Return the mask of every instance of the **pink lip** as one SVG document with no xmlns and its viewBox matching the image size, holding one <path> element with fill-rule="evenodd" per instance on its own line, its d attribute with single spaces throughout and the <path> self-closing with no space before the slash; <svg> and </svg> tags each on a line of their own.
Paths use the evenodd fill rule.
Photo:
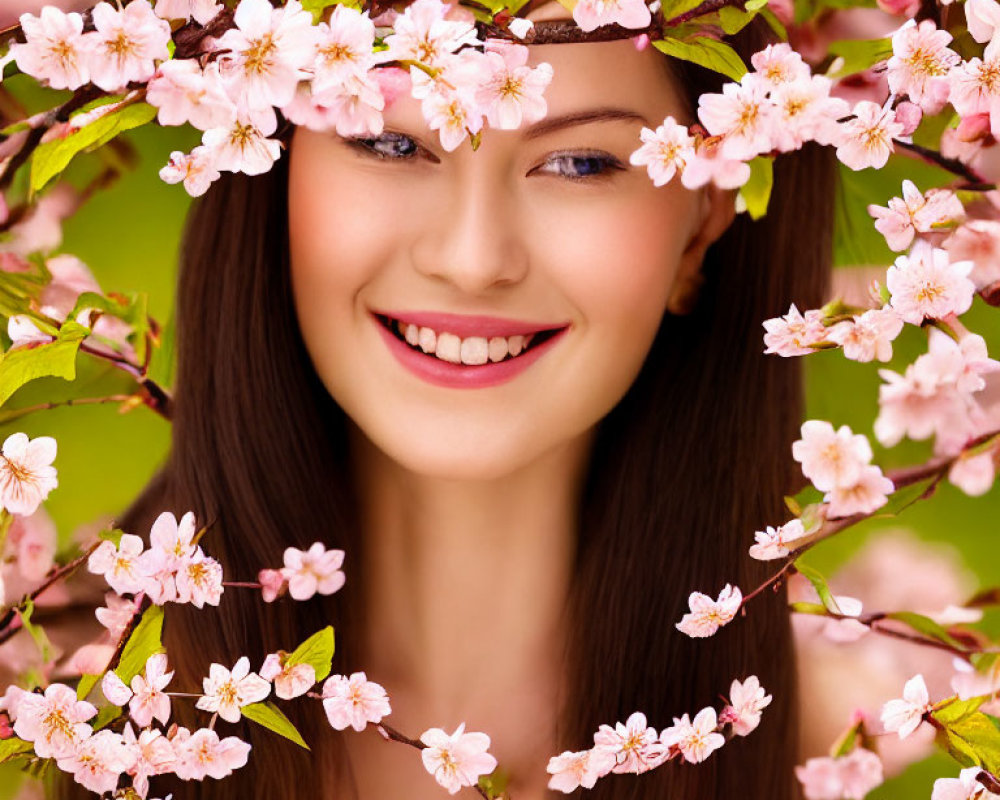
<svg viewBox="0 0 1000 800">
<path fill-rule="evenodd" d="M 461 338 L 476 336 L 488 338 L 497 336 L 506 337 L 517 335 L 526 335 L 545 330 L 552 330 L 567 326 L 568 322 L 538 322 L 501 318 L 482 315 L 463 315 L 425 311 L 385 311 L 372 309 L 374 314 L 392 318 L 407 324 L 430 328 L 437 333 L 449 332 Z"/>
<path fill-rule="evenodd" d="M 564 328 L 545 341 L 531 348 L 523 354 L 511 359 L 495 363 L 491 362 L 481 365 L 467 365 L 450 363 L 416 350 L 399 339 L 374 316 L 373 320 L 393 356 L 412 373 L 431 384 L 449 388 L 485 388 L 507 382 L 517 376 L 553 347 L 568 329 Z M 534 330 L 549 330 L 552 328 L 537 328 Z"/>
</svg>

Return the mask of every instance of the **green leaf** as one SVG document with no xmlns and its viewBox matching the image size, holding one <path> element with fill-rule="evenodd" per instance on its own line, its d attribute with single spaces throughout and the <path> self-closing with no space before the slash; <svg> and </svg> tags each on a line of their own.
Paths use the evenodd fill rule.
<svg viewBox="0 0 1000 800">
<path fill-rule="evenodd" d="M 121 716 L 122 710 L 120 707 L 113 705 L 102 706 L 92 723 L 94 730 L 99 730 L 106 727 Z"/>
<path fill-rule="evenodd" d="M 978 711 L 965 716 L 954 722 L 946 723 L 942 722 L 948 735 L 948 743 L 978 766 L 982 767 L 995 774 L 1000 773 L 1000 732 L 987 715 Z M 940 723 L 942 721 L 936 712 L 934 716 Z"/>
<path fill-rule="evenodd" d="M 984 697 L 974 697 L 966 700 L 952 699 L 944 703 L 933 711 L 933 716 L 940 722 L 947 725 L 957 723 L 977 712 L 984 701 Z"/>
<path fill-rule="evenodd" d="M 813 568 L 795 561 L 795 567 L 798 572 L 806 577 L 815 589 L 823 604 L 829 611 L 835 614 L 842 615 L 844 614 L 838 605 L 823 575 Z"/>
<path fill-rule="evenodd" d="M 783 41 L 788 41 L 788 33 L 785 26 L 769 7 L 765 6 L 759 10 L 760 15 L 764 18 L 777 36 Z M 751 4 L 747 2 L 748 10 Z"/>
<path fill-rule="evenodd" d="M 758 156 L 749 162 L 751 172 L 748 181 L 739 191 L 744 200 L 747 211 L 753 220 L 757 220 L 765 215 L 768 205 L 773 185 L 773 156 Z"/>
<path fill-rule="evenodd" d="M 718 10 L 718 15 L 720 24 L 724 32 L 728 35 L 732 35 L 737 33 L 753 20 L 756 15 L 756 11 L 750 9 L 748 2 L 746 11 L 733 6 L 724 6 Z"/>
<path fill-rule="evenodd" d="M 123 132 L 149 123 L 156 116 L 157 108 L 145 103 L 133 103 L 97 119 L 66 138 L 45 143 L 38 146 L 32 156 L 30 175 L 30 191 L 35 194 L 65 169 L 76 155 L 82 152 L 89 152 L 102 146 Z"/>
<path fill-rule="evenodd" d="M 77 352 L 82 341 L 89 333 L 89 329 L 74 322 L 70 321 L 63 324 L 56 339 L 50 342 L 32 346 L 23 346 L 9 350 L 0 359 L 0 407 L 19 389 L 37 378 L 54 376 L 67 380 L 75 380 L 75 365 Z"/>
<path fill-rule="evenodd" d="M 11 737 L 6 739 L 0 740 L 0 763 L 4 763 L 20 756 L 29 754 L 33 752 L 33 744 L 16 737 Z"/>
<path fill-rule="evenodd" d="M 303 0 L 302 5 L 303 9 L 312 13 L 314 25 L 320 21 L 326 8 L 337 4 L 340 0 Z"/>
<path fill-rule="evenodd" d="M 22 624 L 37 646 L 42 658 L 42 662 L 46 664 L 50 661 L 52 654 L 52 647 L 47 635 L 42 627 L 31 622 L 31 618 L 34 612 L 34 602 L 29 598 L 25 600 L 24 607 L 18 611 Z"/>
<path fill-rule="evenodd" d="M 141 619 L 126 643 L 115 671 L 125 684 L 129 684 L 134 676 L 141 672 L 150 656 L 163 651 L 163 647 L 161 639 L 163 622 L 163 608 L 152 604 L 143 614 Z"/>
<path fill-rule="evenodd" d="M 936 478 L 932 477 L 917 483 L 912 484 L 894 492 L 889 498 L 887 503 L 876 512 L 873 516 L 877 518 L 883 518 L 896 516 L 914 503 L 923 498 L 926 493 L 933 493 L 935 485 Z"/>
<path fill-rule="evenodd" d="M 821 616 L 829 616 L 826 606 L 821 604 L 801 601 L 789 603 L 789 607 L 792 612 L 806 614 Z"/>
<path fill-rule="evenodd" d="M 745 64 L 733 48 L 724 43 L 705 36 L 697 36 L 688 41 L 669 38 L 655 41 L 654 45 L 662 52 L 670 56 L 691 62 L 723 74 L 735 81 L 739 81 L 747 71 Z"/>
<path fill-rule="evenodd" d="M 928 617 L 912 612 L 901 611 L 886 614 L 886 618 L 900 621 L 919 633 L 931 639 L 942 642 L 958 649 L 964 649 L 961 643 L 954 639 L 943 626 Z"/>
<path fill-rule="evenodd" d="M 103 314 L 123 320 L 133 329 L 130 338 L 136 353 L 136 357 L 139 364 L 145 363 L 146 349 L 146 334 L 149 325 L 147 311 L 148 294 L 144 293 L 136 293 L 128 297 L 109 297 L 93 292 L 84 292 L 79 295 L 71 312 L 67 315 L 67 319 L 76 319 L 79 314 L 86 309 L 95 309 Z"/>
<path fill-rule="evenodd" d="M 117 549 L 120 545 L 120 541 L 125 532 L 119 529 L 110 529 L 99 532 L 98 539 L 105 541 L 110 541 Z"/>
<path fill-rule="evenodd" d="M 875 64 L 890 57 L 892 53 L 892 42 L 890 37 L 870 40 L 842 40 L 831 43 L 828 49 L 830 54 L 844 59 L 844 64 L 834 73 L 827 75 L 832 78 L 840 78 L 863 71 Z"/>
<path fill-rule="evenodd" d="M 77 686 L 77 698 L 84 701 L 103 676 L 99 674 L 84 674 L 81 678 Z"/>
<path fill-rule="evenodd" d="M 301 644 L 286 658 L 285 665 L 292 665 L 302 663 L 310 664 L 315 670 L 317 683 L 325 678 L 331 673 L 333 655 L 335 650 L 334 630 L 330 625 L 311 636 Z"/>
<path fill-rule="evenodd" d="M 488 798 L 501 798 L 507 790 L 509 782 L 509 775 L 503 768 L 497 767 L 494 772 L 488 775 L 483 775 L 479 778 L 478 787 L 484 792 Z"/>
<path fill-rule="evenodd" d="M 292 741 L 307 750 L 310 749 L 290 720 L 272 702 L 261 702 L 244 706 L 241 710 L 243 715 L 254 722 Z"/>
</svg>

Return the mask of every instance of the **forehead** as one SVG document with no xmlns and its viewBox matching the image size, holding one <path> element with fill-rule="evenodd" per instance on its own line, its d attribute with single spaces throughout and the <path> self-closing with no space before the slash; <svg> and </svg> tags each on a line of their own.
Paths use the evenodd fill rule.
<svg viewBox="0 0 1000 800">
<path fill-rule="evenodd" d="M 638 111 L 655 126 L 669 113 L 680 119 L 686 115 L 687 102 L 681 87 L 669 69 L 667 57 L 648 44 L 641 52 L 629 39 L 609 42 L 548 45 L 532 45 L 529 49 L 529 64 L 548 62 L 554 69 L 553 81 L 546 93 L 550 116 L 594 106 L 614 106 Z M 527 17 L 535 23 L 571 19 L 567 10 L 557 2 L 547 2 L 534 9 Z"/>
</svg>

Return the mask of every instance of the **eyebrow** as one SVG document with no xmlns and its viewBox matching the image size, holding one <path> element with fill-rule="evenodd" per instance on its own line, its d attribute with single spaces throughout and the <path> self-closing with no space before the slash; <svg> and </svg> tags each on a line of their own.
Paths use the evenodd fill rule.
<svg viewBox="0 0 1000 800">
<path fill-rule="evenodd" d="M 567 127 L 595 122 L 622 120 L 627 121 L 638 121 L 651 128 L 650 123 L 638 112 L 624 109 L 612 108 L 601 108 L 592 110 L 582 111 L 544 119 L 526 128 L 523 134 L 525 139 L 534 139 Z"/>
</svg>

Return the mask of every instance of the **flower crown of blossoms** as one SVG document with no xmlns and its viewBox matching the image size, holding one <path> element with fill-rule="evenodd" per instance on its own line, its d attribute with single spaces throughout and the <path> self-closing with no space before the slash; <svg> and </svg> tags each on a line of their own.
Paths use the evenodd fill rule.
<svg viewBox="0 0 1000 800">
<path fill-rule="evenodd" d="M 953 37 L 930 20 L 906 22 L 890 40 L 878 40 L 847 69 L 840 58 L 819 75 L 784 41 L 751 56 L 751 70 L 723 40 L 761 14 L 781 36 L 783 23 L 760 0 L 646 3 L 641 0 L 580 0 L 572 4 L 573 22 L 533 23 L 522 17 L 525 1 L 456 7 L 440 0 L 417 0 L 401 10 L 357 7 L 328 0 L 289 0 L 276 8 L 269 0 L 239 0 L 234 9 L 206 0 L 132 0 L 120 8 L 103 1 L 83 15 L 45 6 L 39 16 L 22 15 L 18 34 L 4 60 L 51 88 L 76 91 L 70 103 L 3 133 L 31 130 L 30 145 L 68 139 L 55 162 L 36 152 L 35 191 L 62 170 L 75 150 L 93 146 L 93 137 L 79 134 L 106 116 L 115 116 L 116 131 L 156 120 L 162 125 L 191 125 L 203 132 L 202 144 L 189 153 L 174 152 L 160 177 L 200 196 L 222 171 L 261 174 L 280 157 L 279 115 L 294 124 L 347 137 L 375 137 L 382 133 L 384 108 L 405 92 L 420 101 L 424 118 L 448 152 L 467 139 L 476 147 L 485 127 L 513 130 L 546 116 L 545 91 L 554 74 L 550 65 L 527 66 L 527 45 L 631 38 L 640 49 L 652 43 L 665 53 L 719 71 L 731 79 L 720 92 L 700 96 L 697 123 L 689 128 L 668 117 L 655 131 L 644 128 L 631 164 L 646 167 L 657 187 L 677 176 L 692 190 L 710 182 L 727 189 L 743 188 L 741 204 L 757 217 L 767 208 L 773 156 L 812 141 L 836 147 L 838 158 L 852 170 L 883 166 L 896 145 L 909 148 L 922 116 L 939 114 L 949 102 L 962 117 L 961 142 L 979 142 L 1000 128 L 997 83 L 991 78 L 1000 60 L 996 45 L 966 61 L 947 46 Z M 868 99 L 854 104 L 833 94 L 838 73 L 855 74 L 888 53 L 889 98 L 881 105 Z M 979 41 L 991 41 L 995 24 L 994 0 L 968 0 L 968 31 Z M 17 151 L 8 139 L 0 153 L 9 162 L 0 182 L 31 153 L 31 146 Z M 951 165 L 972 181 L 972 171 L 953 158 Z"/>
</svg>

